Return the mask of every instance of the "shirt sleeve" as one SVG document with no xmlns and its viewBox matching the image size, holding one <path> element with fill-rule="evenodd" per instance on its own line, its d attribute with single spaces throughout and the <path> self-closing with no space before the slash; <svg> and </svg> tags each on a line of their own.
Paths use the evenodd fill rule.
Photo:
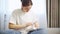
<svg viewBox="0 0 60 34">
<path fill-rule="evenodd" d="M 16 14 L 13 12 L 11 15 L 9 23 L 17 24 L 16 23 Z"/>
</svg>

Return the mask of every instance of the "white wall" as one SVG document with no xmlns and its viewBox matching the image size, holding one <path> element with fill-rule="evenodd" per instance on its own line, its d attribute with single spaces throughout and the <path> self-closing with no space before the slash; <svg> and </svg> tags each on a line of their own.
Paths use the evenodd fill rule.
<svg viewBox="0 0 60 34">
<path fill-rule="evenodd" d="M 60 28 L 48 28 L 48 34 L 60 34 Z"/>
<path fill-rule="evenodd" d="M 20 0 L 0 0 L 0 5 L 2 5 L 0 6 L 0 14 L 1 16 L 0 17 L 1 28 L 0 29 L 2 29 L 3 31 L 4 25 L 5 25 L 6 28 L 6 30 L 8 26 L 7 25 L 10 17 L 11 12 L 16 9 L 21 8 L 21 3 Z M 46 20 L 46 0 L 32 0 L 33 1 L 33 5 L 31 9 L 32 13 L 36 14 L 37 18 L 39 19 L 40 25 L 41 28 L 47 28 L 47 20 Z M 6 18 L 4 18 L 4 14 L 6 14 Z M 4 22 L 4 19 L 5 19 L 5 22 Z M 7 26 L 7 27 L 6 26 Z"/>
</svg>

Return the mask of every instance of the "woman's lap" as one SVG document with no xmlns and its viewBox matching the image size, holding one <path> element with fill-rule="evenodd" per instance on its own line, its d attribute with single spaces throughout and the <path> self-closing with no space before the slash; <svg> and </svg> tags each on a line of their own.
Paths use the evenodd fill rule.
<svg viewBox="0 0 60 34">
<path fill-rule="evenodd" d="M 0 31 L 0 34 L 22 34 L 20 32 L 13 30 L 8 30 L 4 31 Z"/>
<path fill-rule="evenodd" d="M 37 29 L 39 30 L 35 30 L 28 33 L 30 34 L 47 34 L 47 30 L 41 29 Z M 0 31 L 0 34 L 21 34 L 21 32 L 14 30 L 9 30 L 5 31 Z"/>
<path fill-rule="evenodd" d="M 43 29 L 37 29 L 39 30 L 35 30 L 29 33 L 30 34 L 47 34 L 47 30 Z"/>
</svg>

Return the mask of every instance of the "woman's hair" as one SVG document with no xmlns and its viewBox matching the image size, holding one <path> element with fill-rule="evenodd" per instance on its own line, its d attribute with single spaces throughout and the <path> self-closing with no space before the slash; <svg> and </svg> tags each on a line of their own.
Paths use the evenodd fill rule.
<svg viewBox="0 0 60 34">
<path fill-rule="evenodd" d="M 27 6 L 32 5 L 32 1 L 30 0 L 21 0 L 22 4 L 22 6 Z"/>
</svg>

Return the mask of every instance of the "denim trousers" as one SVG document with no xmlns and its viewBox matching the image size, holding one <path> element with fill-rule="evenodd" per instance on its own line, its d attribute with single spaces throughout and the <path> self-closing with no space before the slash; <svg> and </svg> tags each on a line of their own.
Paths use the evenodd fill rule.
<svg viewBox="0 0 60 34">
<path fill-rule="evenodd" d="M 47 34 L 47 30 L 43 29 L 36 29 L 38 30 L 33 30 L 28 32 L 28 34 Z M 1 31 L 0 29 L 0 34 L 21 34 L 21 32 L 15 30 L 11 30 Z"/>
</svg>

